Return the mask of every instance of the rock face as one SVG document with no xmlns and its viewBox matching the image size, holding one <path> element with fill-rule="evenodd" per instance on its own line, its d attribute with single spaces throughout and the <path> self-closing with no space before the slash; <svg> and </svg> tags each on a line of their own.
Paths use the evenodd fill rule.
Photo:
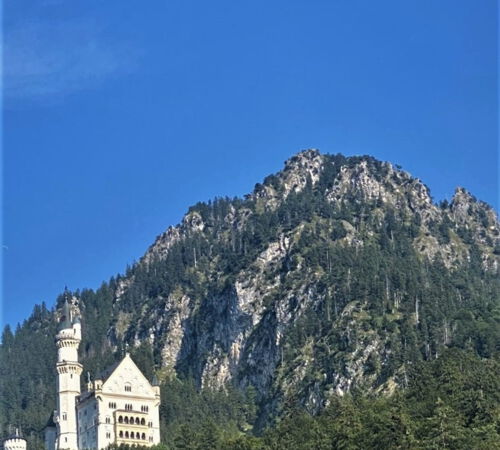
<svg viewBox="0 0 500 450">
<path fill-rule="evenodd" d="M 428 188 L 419 180 L 385 162 L 368 157 L 323 156 L 316 150 L 306 150 L 286 161 L 284 171 L 266 178 L 246 199 L 222 199 L 193 206 L 180 224 L 160 235 L 132 271 L 118 281 L 114 301 L 115 324 L 108 330 L 110 344 L 115 346 L 122 337 L 136 346 L 147 340 L 156 349 L 161 366 L 177 375 L 193 377 L 200 386 L 218 389 L 232 384 L 240 388 L 254 387 L 263 402 L 261 415 L 275 414 L 288 399 L 298 399 L 313 412 L 323 407 L 331 394 L 343 395 L 355 386 L 373 390 L 383 390 L 404 383 L 413 360 L 438 357 L 443 345 L 460 345 L 469 338 L 456 314 L 473 303 L 498 298 L 498 266 L 500 255 L 500 225 L 493 210 L 460 187 L 450 204 L 433 205 Z M 484 282 L 474 292 L 459 285 L 460 274 Z"/>
</svg>

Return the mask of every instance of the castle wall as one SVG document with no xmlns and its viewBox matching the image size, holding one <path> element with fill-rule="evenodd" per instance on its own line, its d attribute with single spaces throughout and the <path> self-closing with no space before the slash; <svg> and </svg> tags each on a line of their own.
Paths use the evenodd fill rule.
<svg viewBox="0 0 500 450">
<path fill-rule="evenodd" d="M 57 435 L 57 429 L 54 427 L 47 427 L 45 430 L 45 437 L 44 435 L 45 442 L 45 446 L 46 450 L 55 450 Z"/>
</svg>

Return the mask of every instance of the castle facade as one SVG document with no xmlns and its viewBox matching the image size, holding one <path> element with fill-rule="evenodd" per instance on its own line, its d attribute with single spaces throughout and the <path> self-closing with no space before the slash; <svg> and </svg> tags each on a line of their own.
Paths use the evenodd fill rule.
<svg viewBox="0 0 500 450">
<path fill-rule="evenodd" d="M 58 332 L 56 336 L 58 355 L 56 367 L 57 371 L 57 408 L 45 430 L 45 445 L 47 450 L 69 450 L 102 449 L 112 444 L 121 444 L 151 446 L 160 443 L 159 413 L 160 397 L 160 389 L 149 382 L 127 353 L 123 359 L 100 375 L 93 382 L 89 378 L 82 393 L 80 389 L 83 366 L 78 361 L 78 348 L 81 341 L 81 325 L 77 307 L 66 300 L 64 304 Z"/>
</svg>

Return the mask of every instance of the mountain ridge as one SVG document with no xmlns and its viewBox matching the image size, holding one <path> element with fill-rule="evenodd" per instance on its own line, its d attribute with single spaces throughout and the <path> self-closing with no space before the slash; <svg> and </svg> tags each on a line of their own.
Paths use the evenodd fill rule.
<svg viewBox="0 0 500 450">
<path fill-rule="evenodd" d="M 493 241 L 498 245 L 498 222 L 492 209 L 477 200 L 462 188 L 458 188 L 450 204 L 441 206 L 433 204 L 429 190 L 421 181 L 387 163 L 380 162 L 370 157 L 323 156 L 316 150 L 306 150 L 286 161 L 284 170 L 268 177 L 242 200 L 215 200 L 212 210 L 210 204 L 198 204 L 191 208 L 177 227 L 171 227 L 157 239 L 137 265 L 147 270 L 167 259 L 170 252 L 180 241 L 210 236 L 217 227 L 217 239 L 222 240 L 234 250 L 238 245 L 231 233 L 237 234 L 250 225 L 252 235 L 261 232 L 252 221 L 253 216 L 274 213 L 292 196 L 300 196 L 306 189 L 319 191 L 333 208 L 342 208 L 349 202 L 362 206 L 359 212 L 363 218 L 363 205 L 371 204 L 370 219 L 374 219 L 377 227 L 383 227 L 385 218 L 383 210 L 388 205 L 394 210 L 398 220 L 403 221 L 418 215 L 418 223 L 411 225 L 415 228 L 412 245 L 417 254 L 424 259 L 441 261 L 447 269 L 453 269 L 470 260 L 470 251 L 463 239 L 478 247 L 483 270 L 498 271 L 498 255 L 490 248 Z M 163 365 L 177 372 L 179 360 L 194 358 L 197 362 L 194 376 L 202 386 L 221 388 L 235 377 L 242 386 L 257 385 L 259 391 L 268 389 L 279 357 L 276 351 L 260 342 L 244 343 L 262 321 L 270 320 L 262 300 L 280 288 L 283 277 L 276 275 L 273 267 L 282 265 L 303 233 L 304 224 L 300 223 L 285 231 L 281 230 L 254 255 L 248 266 L 233 275 L 233 286 L 217 299 L 215 306 L 192 305 L 190 296 L 184 292 L 171 293 L 168 298 L 160 298 L 171 317 L 165 320 L 165 328 L 150 327 L 146 333 L 132 333 L 136 346 L 148 335 L 153 347 L 157 336 L 164 341 Z M 189 323 L 197 307 L 207 308 L 204 313 L 217 313 L 224 324 L 220 303 L 238 311 L 228 329 L 218 330 L 216 320 L 213 324 L 214 341 L 208 344 L 210 356 L 200 361 L 200 350 L 187 349 L 192 338 L 181 323 Z M 362 229 L 365 223 L 353 214 L 354 223 L 344 218 L 338 224 L 338 244 L 359 250 L 374 232 Z M 278 349 L 281 337 L 292 319 L 290 315 L 301 315 L 300 307 L 294 310 L 289 301 L 276 305 L 273 339 Z M 290 291 L 304 296 L 303 304 L 314 304 L 306 284 L 319 282 L 315 274 L 302 272 L 304 282 Z M 238 375 L 238 365 L 243 356 L 250 367 L 260 367 L 263 373 L 256 377 Z M 199 266 L 204 250 L 193 244 L 193 256 L 184 255 L 192 266 Z M 337 376 L 338 380 L 334 392 L 343 393 L 350 389 L 350 377 Z M 206 268 L 214 277 L 216 272 L 220 278 L 225 278 L 225 272 L 215 269 L 218 255 L 212 255 L 208 247 L 208 258 L 216 257 Z M 364 347 L 369 350 L 353 359 L 365 362 L 381 343 L 375 341 Z M 267 361 L 253 360 L 251 346 L 258 346 Z M 131 280 L 127 278 L 122 285 L 123 292 L 115 298 L 118 303 Z M 462 238 L 449 226 L 453 219 L 456 229 L 459 225 Z M 329 171 L 323 186 L 318 187 L 324 171 Z M 264 276 L 275 275 L 265 288 Z M 245 253 L 244 242 L 239 244 L 241 254 Z M 195 343 L 204 347 L 205 341 Z M 398 306 L 401 299 L 392 301 Z M 215 294 L 205 292 L 208 298 Z M 246 327 L 239 322 L 247 321 Z"/>
<path fill-rule="evenodd" d="M 276 206 L 277 197 L 276 190 L 273 186 L 280 174 L 288 174 L 281 181 L 285 188 L 280 194 L 282 198 L 286 198 L 291 191 L 300 192 L 305 186 L 307 182 L 307 176 L 311 177 L 313 185 L 319 180 L 319 174 L 322 168 L 321 155 L 317 149 L 309 149 L 302 151 L 285 161 L 284 170 L 266 177 L 262 183 L 257 183 L 252 193 L 244 195 L 245 200 L 253 200 L 264 199 L 268 205 Z M 463 221 L 467 215 L 465 209 L 473 205 L 477 208 L 484 208 L 492 223 L 491 227 L 498 232 L 498 220 L 492 207 L 485 202 L 479 201 L 463 187 L 457 186 L 449 205 L 455 216 Z M 149 251 L 161 251 L 162 242 L 166 241 L 167 249 L 170 241 L 174 240 L 179 232 L 190 227 L 194 230 L 200 231 L 204 224 L 198 219 L 201 217 L 191 215 L 192 206 L 185 215 L 179 225 L 171 226 L 163 233 L 159 235 L 140 260 L 147 259 Z M 400 169 L 388 162 L 379 162 L 388 169 L 389 173 L 396 173 L 404 180 L 412 183 L 418 193 L 416 197 L 424 204 L 434 210 L 431 214 L 438 209 L 438 204 L 433 203 L 429 188 L 418 178 L 414 178 L 407 172 Z M 367 198 L 373 200 L 375 195 L 380 195 L 379 189 L 374 189 L 370 192 L 368 187 L 374 187 L 366 184 L 366 162 L 363 158 L 376 161 L 372 156 L 362 156 L 360 157 L 346 157 L 347 159 L 360 158 L 362 171 L 356 174 L 360 183 L 365 182 L 364 188 L 367 194 Z M 333 197 L 336 193 L 332 192 L 329 194 Z M 351 171 L 344 176 L 352 175 Z M 449 203 L 445 200 L 440 203 Z M 383 200 L 387 200 L 383 194 Z"/>
<path fill-rule="evenodd" d="M 159 235 L 136 264 L 95 291 L 86 289 L 73 293 L 79 298 L 85 331 L 81 357 L 92 374 L 117 359 L 126 342 L 135 350 L 150 374 L 154 371 L 164 382 L 174 379 L 191 379 L 199 390 L 253 392 L 256 408 L 254 427 L 259 430 L 279 419 L 288 405 L 298 405 L 316 415 L 338 398 L 356 391 L 386 396 L 409 386 L 414 366 L 437 359 L 451 347 L 471 351 L 482 358 L 492 358 L 500 349 L 500 305 L 499 298 L 500 226 L 494 209 L 459 187 L 450 202 L 434 203 L 426 184 L 397 167 L 369 156 L 324 155 L 311 148 L 287 159 L 283 170 L 268 176 L 243 198 L 220 198 L 191 206 L 180 223 Z M 31 319 L 16 335 L 37 336 L 39 346 L 49 342 L 59 311 L 49 311 L 44 307 L 36 307 Z M 39 369 L 50 374 L 50 354 Z M 26 358 L 37 358 L 26 348 Z M 17 338 L 6 334 L 9 343 Z M 47 393 L 53 388 L 48 380 Z M 37 403 L 26 403 L 34 409 Z"/>
</svg>

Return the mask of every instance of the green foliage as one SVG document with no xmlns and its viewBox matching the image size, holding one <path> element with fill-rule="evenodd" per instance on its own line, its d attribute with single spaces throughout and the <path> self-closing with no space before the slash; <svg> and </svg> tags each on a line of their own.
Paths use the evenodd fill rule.
<svg viewBox="0 0 500 450">
<path fill-rule="evenodd" d="M 358 394 L 330 398 L 330 404 L 320 414 L 313 416 L 296 407 L 287 410 L 275 426 L 268 428 L 262 436 L 254 436 L 229 429 L 226 424 L 210 420 L 193 425 L 188 420 L 175 430 L 173 442 L 167 446 L 172 449 L 198 449 L 213 448 L 243 450 L 252 449 L 269 450 L 288 449 L 292 450 L 327 449 L 439 449 L 443 448 L 464 449 L 498 449 L 500 423 L 499 380 L 500 361 L 482 359 L 469 352 L 458 350 L 448 350 L 437 360 L 420 363 L 412 372 L 408 388 L 390 395 L 381 397 Z"/>
</svg>

